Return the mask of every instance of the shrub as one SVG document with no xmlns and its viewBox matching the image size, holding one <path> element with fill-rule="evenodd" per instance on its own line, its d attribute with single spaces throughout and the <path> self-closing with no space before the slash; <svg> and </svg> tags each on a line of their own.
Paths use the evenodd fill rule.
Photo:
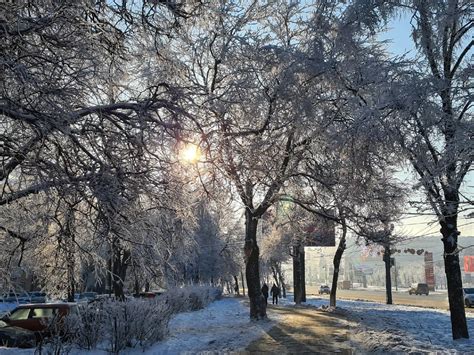
<svg viewBox="0 0 474 355">
<path fill-rule="evenodd" d="M 213 301 L 221 297 L 222 291 L 217 288 L 205 286 L 193 286 L 185 288 L 175 288 L 153 299 L 131 299 L 124 302 L 119 302 L 112 299 L 101 299 L 91 303 L 78 306 L 78 312 L 68 316 L 64 324 L 65 336 L 61 340 L 71 346 L 89 350 L 102 346 L 106 347 L 107 352 L 117 353 L 127 347 L 140 347 L 144 350 L 154 343 L 163 339 L 168 333 L 168 325 L 171 318 L 176 313 L 199 310 L 205 307 Z M 50 350 L 62 348 L 68 348 L 58 343 L 58 337 L 49 339 L 49 343 L 42 344 Z"/>
</svg>

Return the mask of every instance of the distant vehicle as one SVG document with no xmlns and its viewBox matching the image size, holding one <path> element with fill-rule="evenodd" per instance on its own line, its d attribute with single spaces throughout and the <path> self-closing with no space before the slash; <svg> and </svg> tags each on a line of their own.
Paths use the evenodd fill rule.
<svg viewBox="0 0 474 355">
<path fill-rule="evenodd" d="M 330 294 L 330 287 L 327 285 L 321 285 L 319 291 L 317 292 L 321 295 L 322 294 Z"/>
<path fill-rule="evenodd" d="M 37 304 L 20 305 L 16 308 L 0 319 L 0 345 L 16 347 L 34 347 L 38 341 L 45 337 L 51 335 L 52 331 L 50 325 L 54 322 L 54 324 L 62 324 L 57 322 L 76 310 L 76 303 L 56 303 L 52 304 L 41 303 Z"/>
<path fill-rule="evenodd" d="M 425 283 L 413 283 L 408 291 L 410 295 L 414 294 L 416 295 L 420 295 L 424 294 L 428 296 L 429 294 L 429 288 L 427 284 Z"/>
<path fill-rule="evenodd" d="M 33 291 L 29 293 L 29 298 L 30 296 L 29 302 L 34 303 L 45 303 L 46 301 L 46 293 L 38 291 Z"/>
<path fill-rule="evenodd" d="M 1 298 L 1 302 L 6 302 L 10 303 L 13 302 L 17 302 L 18 300 L 19 294 L 17 294 L 13 292 L 8 292 L 10 293 L 3 294 Z"/>
<path fill-rule="evenodd" d="M 18 294 L 17 302 L 21 304 L 31 303 L 31 297 L 29 293 L 25 292 L 24 292 L 19 295 Z"/>
<path fill-rule="evenodd" d="M 139 298 L 154 298 L 158 295 L 154 292 L 142 292 L 138 294 L 134 294 L 134 297 Z"/>
<path fill-rule="evenodd" d="M 463 293 L 465 306 L 468 307 L 472 307 L 474 304 L 474 288 L 463 288 Z"/>
<path fill-rule="evenodd" d="M 97 292 L 83 292 L 78 295 L 78 297 L 77 301 L 80 302 L 89 302 L 95 300 L 97 297 Z"/>
</svg>

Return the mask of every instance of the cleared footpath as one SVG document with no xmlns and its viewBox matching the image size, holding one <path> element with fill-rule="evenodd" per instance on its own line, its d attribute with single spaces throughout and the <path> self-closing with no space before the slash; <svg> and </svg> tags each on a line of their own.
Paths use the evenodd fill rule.
<svg viewBox="0 0 474 355">
<path fill-rule="evenodd" d="M 269 305 L 268 312 L 269 317 L 276 314 L 280 316 L 281 320 L 278 324 L 273 327 L 260 338 L 250 343 L 245 352 L 251 354 L 260 353 L 283 354 L 326 354 L 330 353 L 347 354 L 351 354 L 355 353 L 353 346 L 350 341 L 350 325 L 341 314 L 327 312 L 310 307 L 285 306 L 287 307 Z"/>
</svg>

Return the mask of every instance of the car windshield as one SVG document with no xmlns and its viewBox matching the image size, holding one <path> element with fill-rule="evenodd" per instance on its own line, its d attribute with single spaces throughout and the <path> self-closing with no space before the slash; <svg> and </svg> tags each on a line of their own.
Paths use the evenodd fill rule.
<svg viewBox="0 0 474 355">
<path fill-rule="evenodd" d="M 30 309 L 28 308 L 20 308 L 15 310 L 10 314 L 9 319 L 12 320 L 24 320 L 28 319 L 28 316 L 30 312 Z"/>
<path fill-rule="evenodd" d="M 464 292 L 467 294 L 474 294 L 474 288 L 464 288 Z"/>
</svg>

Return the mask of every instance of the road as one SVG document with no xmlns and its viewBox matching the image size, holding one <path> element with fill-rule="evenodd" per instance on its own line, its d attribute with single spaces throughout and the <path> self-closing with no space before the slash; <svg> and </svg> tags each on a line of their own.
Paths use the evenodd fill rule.
<svg viewBox="0 0 474 355">
<path fill-rule="evenodd" d="M 404 291 L 393 291 L 392 294 L 394 304 L 404 305 L 408 305 L 447 310 L 448 306 L 447 291 L 441 291 L 431 292 L 428 296 L 424 295 L 409 295 L 405 289 Z M 385 290 L 372 290 L 359 288 L 361 289 L 341 290 L 337 290 L 337 299 L 364 300 L 385 303 L 386 299 Z M 307 284 L 306 289 L 308 295 L 318 295 L 319 286 L 308 286 Z M 466 308 L 466 312 L 474 312 L 474 308 Z M 324 298 L 329 298 L 329 295 L 320 295 Z"/>
</svg>

